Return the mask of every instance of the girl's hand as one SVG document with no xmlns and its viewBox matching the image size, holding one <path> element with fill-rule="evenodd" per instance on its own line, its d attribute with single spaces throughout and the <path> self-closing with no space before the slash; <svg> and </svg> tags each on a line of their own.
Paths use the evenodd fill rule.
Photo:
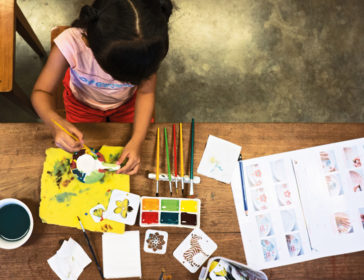
<svg viewBox="0 0 364 280">
<path fill-rule="evenodd" d="M 57 118 L 57 122 L 67 130 L 71 133 L 75 135 L 80 141 L 75 140 L 54 123 L 51 123 L 52 129 L 52 133 L 54 137 L 56 146 L 66 151 L 71 153 L 76 152 L 82 149 L 84 144 L 83 141 L 83 135 L 75 126 L 64 119 L 60 118 Z"/>
<path fill-rule="evenodd" d="M 131 175 L 135 175 L 138 171 L 140 167 L 140 153 L 141 145 L 132 141 L 129 141 L 127 145 L 125 147 L 122 154 L 117 162 L 117 164 L 121 164 L 125 162 L 125 160 L 127 160 L 126 164 L 117 171 L 115 172 L 118 174 L 122 173 L 124 174 Z"/>
</svg>

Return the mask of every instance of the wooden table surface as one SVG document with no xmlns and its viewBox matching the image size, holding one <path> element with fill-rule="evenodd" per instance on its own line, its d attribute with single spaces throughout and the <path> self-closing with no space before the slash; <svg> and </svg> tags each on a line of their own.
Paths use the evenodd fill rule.
<svg viewBox="0 0 364 280">
<path fill-rule="evenodd" d="M 23 247 L 13 250 L 0 250 L 0 279 L 58 279 L 46 262 L 60 247 L 59 241 L 73 237 L 84 249 L 91 256 L 81 231 L 72 228 L 43 224 L 38 215 L 40 187 L 40 180 L 46 149 L 55 145 L 51 135 L 43 124 L 0 124 L 0 199 L 14 197 L 25 202 L 32 211 L 35 222 L 33 234 L 29 240 Z M 222 138 L 242 146 L 245 159 L 340 141 L 364 137 L 364 124 L 304 124 L 286 123 L 282 124 L 262 123 L 257 124 L 205 123 L 195 123 L 195 156 L 194 160 L 195 172 L 200 161 L 209 134 Z M 222 256 L 244 263 L 246 262 L 234 204 L 230 186 L 203 176 L 201 184 L 195 186 L 195 192 L 202 203 L 201 229 L 217 243 L 218 247 L 213 256 Z M 363 279 L 364 271 L 364 252 L 324 258 L 297 264 L 266 270 L 269 279 Z M 191 229 L 159 228 L 169 232 L 167 253 L 163 255 L 146 254 L 142 248 L 146 229 L 134 225 L 126 230 L 140 230 L 142 269 L 143 279 L 158 279 L 162 268 L 175 279 L 198 279 L 198 273 L 190 274 L 172 255 L 174 250 L 185 237 L 190 233 Z M 155 191 L 155 184 L 146 178 L 146 174 L 149 170 L 154 172 L 155 162 L 156 127 L 167 127 L 171 136 L 172 125 L 167 123 L 151 125 L 142 152 L 142 166 L 139 174 L 131 177 L 131 191 L 140 195 L 153 196 Z M 132 128 L 130 124 L 82 124 L 76 125 L 84 132 L 86 143 L 93 148 L 103 145 L 125 145 L 131 134 Z M 84 269 L 79 279 L 100 279 L 94 262 Z M 89 233 L 90 238 L 102 263 L 101 233 Z M 187 154 L 190 136 L 190 124 L 183 124 L 184 134 L 185 166 L 188 167 L 189 158 Z M 168 196 L 168 185 L 161 183 L 160 190 L 162 195 Z M 165 173 L 166 167 L 165 160 L 161 160 L 161 168 Z M 163 151 L 160 158 L 166 158 Z"/>
</svg>

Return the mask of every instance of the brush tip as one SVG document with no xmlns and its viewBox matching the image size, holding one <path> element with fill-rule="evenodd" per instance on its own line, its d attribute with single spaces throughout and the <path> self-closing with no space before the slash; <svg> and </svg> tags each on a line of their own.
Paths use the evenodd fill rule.
<svg viewBox="0 0 364 280">
<path fill-rule="evenodd" d="M 79 215 L 78 217 L 77 215 L 77 219 L 80 221 Z"/>
</svg>

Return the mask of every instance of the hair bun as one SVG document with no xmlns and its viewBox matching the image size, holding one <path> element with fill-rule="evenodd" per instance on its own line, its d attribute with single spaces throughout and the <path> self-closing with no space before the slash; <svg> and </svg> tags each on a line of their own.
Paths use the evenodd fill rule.
<svg viewBox="0 0 364 280">
<path fill-rule="evenodd" d="M 87 5 L 86 5 L 82 7 L 80 14 L 80 19 L 87 22 L 93 22 L 97 20 L 98 20 L 99 16 L 98 13 L 98 9 L 97 11 L 94 7 Z"/>
<path fill-rule="evenodd" d="M 167 20 L 168 23 L 168 21 L 170 16 L 171 16 L 173 8 L 173 4 L 172 4 L 171 0 L 159 0 L 163 14 L 164 14 Z"/>
</svg>

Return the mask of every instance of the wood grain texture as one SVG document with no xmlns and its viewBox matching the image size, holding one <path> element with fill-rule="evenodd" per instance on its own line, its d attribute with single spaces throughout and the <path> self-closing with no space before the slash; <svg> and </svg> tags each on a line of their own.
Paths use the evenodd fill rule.
<svg viewBox="0 0 364 280">
<path fill-rule="evenodd" d="M 15 0 L 2 0 L 0 6 L 0 70 L 0 92 L 8 92 L 12 91 L 13 83 L 13 79 L 14 67 L 13 63 L 14 61 L 15 39 Z"/>
<path fill-rule="evenodd" d="M 40 179 L 46 148 L 53 147 L 54 143 L 50 133 L 43 124 L 0 124 L 0 198 L 14 197 L 24 201 L 32 211 L 35 221 L 34 232 L 30 239 L 23 247 L 12 251 L 0 250 L 0 279 L 58 279 L 47 264 L 47 259 L 56 253 L 60 246 L 59 241 L 73 237 L 91 257 L 81 231 L 71 228 L 42 224 L 38 215 L 40 184 Z M 195 123 L 195 150 L 194 167 L 198 166 L 209 134 L 222 138 L 242 146 L 245 159 L 357 138 L 364 137 L 364 124 L 306 124 L 284 123 L 279 124 L 263 123 L 234 124 L 228 123 Z M 195 186 L 195 193 L 202 203 L 201 228 L 219 245 L 213 256 L 222 256 L 245 263 L 244 252 L 230 186 L 202 176 L 202 183 Z M 303 263 L 265 270 L 270 279 L 361 279 L 364 272 L 364 252 L 325 258 Z M 140 230 L 142 266 L 143 279 L 158 279 L 162 267 L 177 280 L 198 279 L 198 273 L 191 274 L 173 258 L 173 251 L 191 230 L 174 228 L 159 228 L 168 231 L 169 237 L 166 255 L 147 254 L 142 249 L 146 228 L 134 227 L 127 227 L 127 230 Z M 169 136 L 169 148 L 172 149 L 172 124 L 163 123 L 152 125 L 148 132 L 142 152 L 142 165 L 139 174 L 131 177 L 131 191 L 140 195 L 153 196 L 155 192 L 155 183 L 145 178 L 148 171 L 155 172 L 156 127 L 167 127 Z M 128 124 L 102 123 L 104 124 L 76 124 L 84 132 L 86 144 L 91 147 L 97 147 L 103 144 L 110 145 L 126 145 L 132 131 L 132 126 Z M 185 123 L 183 127 L 183 137 L 185 157 L 185 166 L 189 166 L 189 151 L 190 124 Z M 91 241 L 102 264 L 102 254 L 101 233 L 89 233 Z M 100 279 L 96 267 L 93 263 L 84 270 L 79 279 Z M 167 196 L 169 192 L 168 183 L 160 182 L 160 196 Z M 160 164 L 161 172 L 167 172 L 164 159 Z M 161 148 L 161 160 L 164 156 Z"/>
</svg>

